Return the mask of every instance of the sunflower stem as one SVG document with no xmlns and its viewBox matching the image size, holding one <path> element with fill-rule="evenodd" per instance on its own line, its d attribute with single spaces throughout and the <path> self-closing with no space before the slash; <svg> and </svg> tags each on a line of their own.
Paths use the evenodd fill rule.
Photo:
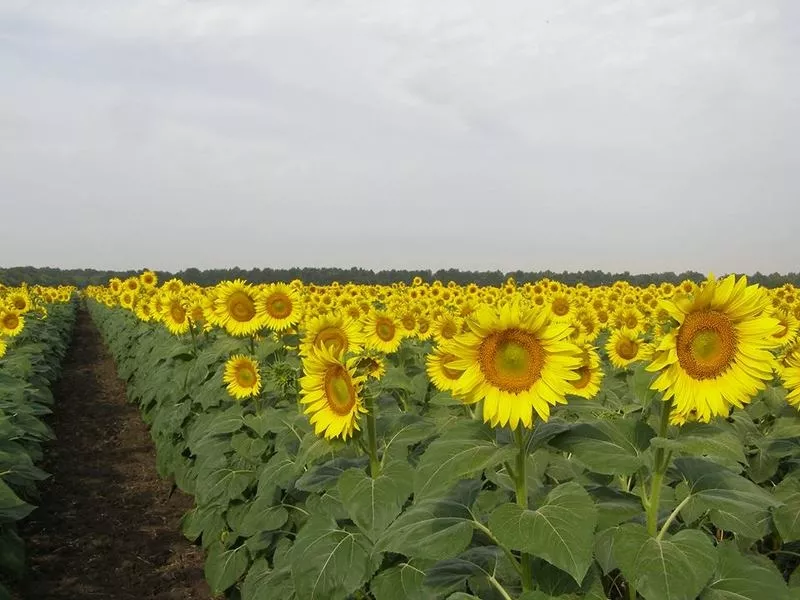
<svg viewBox="0 0 800 600">
<path fill-rule="evenodd" d="M 250 338 L 250 351 L 251 355 L 255 356 L 255 335 L 251 335 Z"/>
<path fill-rule="evenodd" d="M 381 465 L 378 457 L 376 424 L 374 400 L 370 394 L 365 397 L 365 406 L 367 410 L 366 421 L 366 425 L 368 441 L 368 452 L 370 460 L 370 475 L 374 480 L 380 475 L 381 469 Z"/>
<path fill-rule="evenodd" d="M 514 471 L 515 489 L 516 504 L 527 511 L 528 507 L 527 479 L 526 474 L 528 437 L 523 431 L 521 426 L 514 430 L 515 439 L 518 450 L 516 461 L 516 467 Z M 522 552 L 520 556 L 521 578 L 524 591 L 529 591 L 533 589 L 533 582 L 531 560 L 531 556 L 527 553 Z"/>
<path fill-rule="evenodd" d="M 667 455 L 665 461 L 665 451 L 663 446 L 655 449 L 654 462 L 654 472 L 651 481 L 651 490 L 648 503 L 645 507 L 646 511 L 648 533 L 655 538 L 658 532 L 658 517 L 660 505 L 660 498 L 664 477 L 670 460 L 669 459 L 671 455 Z M 672 403 L 671 399 L 664 402 L 662 406 L 659 428 L 659 437 L 665 438 L 668 430 Z"/>
</svg>

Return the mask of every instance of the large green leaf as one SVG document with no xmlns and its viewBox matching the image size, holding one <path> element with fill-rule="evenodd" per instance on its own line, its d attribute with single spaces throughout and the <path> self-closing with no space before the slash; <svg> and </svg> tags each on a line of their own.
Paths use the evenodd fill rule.
<svg viewBox="0 0 800 600">
<path fill-rule="evenodd" d="M 370 589 L 376 600 L 434 600 L 437 596 L 433 591 L 424 587 L 423 583 L 426 571 L 415 560 L 411 560 L 382 571 L 370 582 Z"/>
<path fill-rule="evenodd" d="M 713 523 L 718 527 L 754 539 L 759 539 L 769 531 L 770 509 L 777 506 L 781 503 L 754 483 L 709 460 L 689 457 L 684 457 L 674 460 L 675 466 L 688 483 L 690 498 L 685 508 L 687 514 L 701 514 L 707 511 Z"/>
<path fill-rule="evenodd" d="M 717 559 L 712 542 L 706 534 L 696 530 L 684 530 L 673 536 L 666 536 L 660 540 L 649 535 L 643 525 L 627 524 L 618 528 L 614 535 L 613 554 L 625 578 L 634 585 L 645 600 L 695 600 L 714 572 Z"/>
<path fill-rule="evenodd" d="M 463 591 L 463 585 L 469 578 L 477 575 L 486 577 L 493 576 L 496 569 L 498 560 L 502 554 L 501 548 L 494 546 L 471 548 L 457 557 L 444 560 L 438 562 L 425 571 L 424 585 L 440 594 L 456 591 Z"/>
<path fill-rule="evenodd" d="M 429 499 L 412 506 L 399 516 L 385 531 L 376 543 L 375 548 L 379 551 L 389 551 L 420 559 L 430 559 L 437 560 L 456 556 L 468 546 L 472 537 L 473 524 L 469 510 L 466 506 L 456 501 L 443 499 Z"/>
<path fill-rule="evenodd" d="M 643 464 L 643 455 L 655 433 L 649 426 L 639 420 L 627 419 L 606 419 L 576 424 L 567 431 L 556 436 L 550 440 L 550 444 L 564 451 L 574 454 L 575 458 L 583 463 L 594 472 L 613 475 L 628 475 L 637 471 Z"/>
<path fill-rule="evenodd" d="M 718 562 L 715 574 L 711 582 L 701 595 L 701 600 L 790 600 L 791 596 L 784 580 L 776 570 L 768 568 L 751 560 L 740 553 L 735 544 L 728 542 L 724 542 L 717 547 Z"/>
<path fill-rule="evenodd" d="M 345 598 L 363 585 L 372 576 L 373 568 L 371 560 L 372 546 L 368 539 L 360 533 L 354 533 L 338 527 L 335 520 L 326 515 L 314 515 L 298 533 L 292 552 L 291 568 L 297 596 L 306 600 L 333 600 Z"/>
<path fill-rule="evenodd" d="M 458 480 L 468 478 L 480 473 L 484 470 L 510 459 L 516 454 L 516 450 L 510 447 L 498 447 L 490 433 L 480 426 L 469 423 L 467 427 L 461 427 L 447 437 L 442 437 L 431 443 L 418 464 L 414 480 L 414 497 L 419 500 L 440 495 L 448 490 Z M 463 432 L 463 436 L 457 434 Z"/>
<path fill-rule="evenodd" d="M 244 536 L 251 536 L 261 532 L 278 530 L 285 524 L 288 519 L 288 512 L 286 508 L 280 505 L 275 505 L 274 496 L 271 494 L 259 494 L 252 501 L 248 502 L 238 530 L 239 533 Z"/>
<path fill-rule="evenodd" d="M 350 517 L 366 536 L 374 541 L 383 532 L 400 513 L 412 490 L 412 479 L 413 471 L 407 463 L 397 462 L 386 466 L 377 478 L 372 478 L 360 469 L 352 469 L 347 471 L 339 478 L 338 487 L 341 499 Z"/>
<path fill-rule="evenodd" d="M 788 477 L 775 488 L 774 493 L 775 497 L 783 503 L 773 509 L 773 520 L 783 542 L 791 542 L 800 540 L 800 481 L 793 477 Z"/>
<path fill-rule="evenodd" d="M 246 571 L 250 561 L 248 550 L 244 545 L 234 549 L 227 549 L 220 543 L 215 543 L 210 547 L 206 558 L 205 569 L 205 576 L 214 594 L 220 594 L 235 584 Z"/>
<path fill-rule="evenodd" d="M 546 497 L 542 505 L 535 510 L 525 509 L 515 504 L 503 504 L 491 515 L 489 523 L 490 529 L 501 543 L 513 549 L 523 551 L 543 559 L 568 573 L 580 584 L 592 562 L 594 535 L 597 519 L 597 512 L 590 496 L 578 483 L 570 482 L 554 488 Z"/>
<path fill-rule="evenodd" d="M 12 522 L 20 520 L 28 516 L 36 507 L 27 503 L 20 499 L 8 485 L 0 478 L 0 522 Z"/>
<path fill-rule="evenodd" d="M 296 597 L 292 578 L 291 569 L 287 566 L 271 569 L 265 558 L 260 558 L 252 564 L 241 586 L 241 600 L 292 600 Z"/>
</svg>

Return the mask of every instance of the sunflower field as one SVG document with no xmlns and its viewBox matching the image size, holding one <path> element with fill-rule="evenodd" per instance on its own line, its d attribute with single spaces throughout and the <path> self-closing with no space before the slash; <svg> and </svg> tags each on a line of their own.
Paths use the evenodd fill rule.
<svg viewBox="0 0 800 600">
<path fill-rule="evenodd" d="M 215 593 L 242 600 L 430 600 L 667 599 L 800 599 L 800 391 L 799 292 L 790 286 L 768 290 L 736 277 L 637 288 L 623 281 L 607 287 L 566 286 L 550 280 L 521 285 L 509 279 L 503 287 L 415 282 L 390 286 L 312 285 L 297 281 L 254 286 L 238 279 L 203 288 L 173 279 L 162 283 L 150 272 L 85 290 L 88 306 L 156 442 L 159 472 L 196 499 L 182 523 L 184 535 L 206 549 L 205 575 Z"/>
<path fill-rule="evenodd" d="M 48 477 L 37 465 L 42 459 L 42 444 L 52 439 L 52 431 L 43 419 L 50 411 L 54 399 L 49 387 L 59 374 L 61 362 L 66 352 L 75 318 L 74 288 L 8 287 L 0 285 L 0 580 L 15 580 L 23 576 L 25 569 L 25 550 L 23 541 L 17 531 L 17 523 L 32 512 L 38 499 L 37 484 Z M 5 587 L 0 582 L 0 598 L 11 598 Z"/>
</svg>

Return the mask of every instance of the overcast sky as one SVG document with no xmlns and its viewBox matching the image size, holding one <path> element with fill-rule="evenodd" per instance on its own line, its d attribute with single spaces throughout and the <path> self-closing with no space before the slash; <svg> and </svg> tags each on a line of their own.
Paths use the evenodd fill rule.
<svg viewBox="0 0 800 600">
<path fill-rule="evenodd" d="M 123 268 L 341 266 L 374 268 L 567 269 L 781 272 L 800 270 L 800 4 L 797 0 L 436 0 L 181 0 L 0 0 L 0 265 Z"/>
</svg>

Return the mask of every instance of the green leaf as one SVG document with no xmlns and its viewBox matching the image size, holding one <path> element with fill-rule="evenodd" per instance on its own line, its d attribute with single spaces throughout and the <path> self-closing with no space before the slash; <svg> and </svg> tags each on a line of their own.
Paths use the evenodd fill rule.
<svg viewBox="0 0 800 600">
<path fill-rule="evenodd" d="M 265 558 L 257 559 L 248 571 L 241 588 L 241 600 L 292 600 L 296 598 L 291 570 L 288 566 L 278 567 L 271 571 Z"/>
<path fill-rule="evenodd" d="M 420 559 L 438 560 L 458 555 L 469 545 L 473 531 L 473 524 L 468 507 L 458 502 L 444 499 L 432 499 L 423 501 L 412 506 L 398 517 L 386 530 L 376 543 L 375 547 L 376 551 L 389 551 Z"/>
<path fill-rule="evenodd" d="M 412 560 L 379 572 L 370 583 L 370 589 L 376 600 L 434 600 L 438 595 L 424 587 L 423 583 L 425 572 L 421 565 L 418 566 L 417 561 Z"/>
<path fill-rule="evenodd" d="M 696 457 L 704 457 L 733 470 L 740 471 L 742 466 L 746 461 L 742 442 L 731 427 L 723 422 L 719 424 L 689 423 L 680 428 L 679 436 L 675 440 L 679 452 L 686 455 Z"/>
<path fill-rule="evenodd" d="M 502 553 L 501 549 L 495 546 L 471 548 L 457 557 L 438 562 L 426 570 L 424 581 L 425 586 L 434 590 L 438 593 L 446 593 L 456 591 L 459 587 L 463 588 L 464 583 L 471 577 L 477 575 L 492 576 L 497 566 L 498 559 Z"/>
<path fill-rule="evenodd" d="M 247 508 L 242 519 L 238 532 L 244 536 L 251 536 L 261 532 L 278 530 L 285 524 L 288 519 L 288 512 L 286 508 L 279 505 L 275 506 L 274 497 L 271 493 L 266 495 L 257 495 L 253 501 L 247 504 Z"/>
<path fill-rule="evenodd" d="M 11 522 L 18 521 L 28 516 L 36 507 L 27 503 L 20 499 L 8 485 L 0 478 L 0 522 Z"/>
<path fill-rule="evenodd" d="M 343 473 L 352 468 L 364 468 L 368 462 L 368 457 L 363 457 L 351 458 L 339 457 L 325 463 L 312 467 L 295 482 L 295 487 L 301 491 L 314 492 L 320 492 L 335 486 Z"/>
<path fill-rule="evenodd" d="M 363 585 L 372 574 L 371 545 L 368 539 L 360 533 L 353 533 L 338 527 L 335 520 L 326 515 L 314 515 L 299 532 L 292 551 L 292 574 L 297 595 L 305 600 L 332 600 L 345 598 Z"/>
<path fill-rule="evenodd" d="M 594 531 L 597 523 L 597 512 L 590 496 L 578 483 L 570 482 L 556 487 L 546 497 L 543 504 L 535 510 L 525 509 L 515 504 L 505 504 L 494 511 L 490 518 L 489 527 L 501 543 L 513 549 L 526 552 L 543 559 L 568 573 L 580 584 L 593 560 Z"/>
<path fill-rule="evenodd" d="M 783 579 L 777 571 L 756 563 L 741 554 L 734 544 L 726 541 L 720 544 L 717 548 L 718 564 L 712 581 L 700 596 L 701 600 L 790 600 L 789 591 Z"/>
<path fill-rule="evenodd" d="M 205 576 L 214 594 L 220 594 L 235 584 L 247 569 L 250 560 L 247 548 L 243 546 L 233 549 L 227 549 L 220 543 L 215 543 L 209 549 L 205 564 Z"/>
<path fill-rule="evenodd" d="M 400 513 L 402 508 L 412 491 L 412 483 L 413 469 L 406 463 L 397 462 L 387 465 L 375 480 L 362 470 L 352 469 L 347 471 L 339 478 L 338 487 L 342 502 L 352 520 L 366 536 L 375 541 Z"/>
<path fill-rule="evenodd" d="M 563 451 L 571 453 L 591 470 L 598 473 L 613 475 L 629 475 L 637 471 L 643 464 L 643 452 L 648 448 L 655 433 L 649 426 L 639 420 L 627 419 L 606 419 L 576 424 L 567 431 L 556 436 L 549 441 L 551 445 Z"/>
<path fill-rule="evenodd" d="M 660 540 L 649 535 L 643 526 L 635 524 L 626 524 L 617 529 L 614 536 L 614 556 L 625 578 L 634 585 L 645 600 L 695 600 L 714 572 L 717 560 L 713 545 L 708 536 L 698 530 L 683 530 L 673 536 L 666 536 Z"/>
<path fill-rule="evenodd" d="M 700 514 L 708 512 L 711 520 L 717 527 L 750 538 L 759 539 L 769 532 L 770 515 L 769 509 L 780 504 L 775 498 L 752 482 L 711 461 L 699 458 L 683 457 L 674 460 L 675 466 L 690 486 L 689 493 L 691 497 L 685 508 L 687 514 Z"/>
<path fill-rule="evenodd" d="M 800 540 L 800 481 L 792 477 L 790 477 L 781 482 L 781 484 L 775 488 L 774 493 L 775 497 L 783 503 L 773 509 L 773 520 L 780 536 L 784 542 L 792 542 Z"/>
<path fill-rule="evenodd" d="M 516 450 L 510 447 L 498 447 L 490 432 L 480 427 L 473 426 L 466 430 L 467 435 L 448 437 L 439 438 L 431 444 L 421 458 L 416 470 L 414 481 L 414 493 L 416 499 L 430 498 L 446 492 L 454 483 L 461 479 L 466 479 L 515 456 Z M 463 432 L 464 428 L 456 431 Z"/>
<path fill-rule="evenodd" d="M 228 462 L 227 458 L 224 457 L 208 465 L 199 472 L 196 491 L 197 501 L 200 505 L 215 503 L 227 505 L 230 500 L 240 497 L 242 493 L 255 479 L 254 471 L 247 469 L 240 469 Z"/>
</svg>

